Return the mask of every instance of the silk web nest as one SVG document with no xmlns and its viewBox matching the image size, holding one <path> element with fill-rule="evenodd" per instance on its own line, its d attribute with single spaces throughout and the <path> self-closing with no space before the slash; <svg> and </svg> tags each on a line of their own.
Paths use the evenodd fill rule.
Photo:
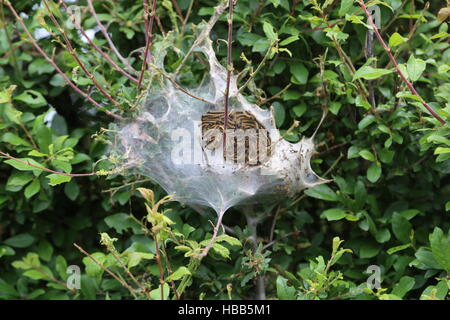
<svg viewBox="0 0 450 320">
<path fill-rule="evenodd" d="M 207 30 L 208 34 L 194 44 L 193 51 L 203 53 L 209 62 L 209 72 L 199 86 L 182 91 L 176 82 L 176 76 L 168 73 L 164 68 L 164 58 L 172 43 L 160 41 L 153 45 L 153 56 L 147 89 L 139 104 L 135 118 L 115 123 L 113 129 L 114 134 L 111 153 L 115 159 L 120 159 L 120 166 L 131 169 L 158 184 L 169 194 L 174 195 L 174 199 L 195 208 L 208 207 L 214 209 L 220 218 L 227 209 L 236 205 L 293 195 L 303 189 L 312 187 L 327 181 L 317 176 L 311 169 L 310 160 L 314 150 L 314 139 L 305 137 L 298 143 L 293 143 L 283 140 L 276 128 L 272 109 L 265 110 L 249 102 L 238 90 L 235 76 L 231 77 L 229 100 L 229 130 L 233 131 L 237 128 L 247 127 L 265 132 L 256 138 L 264 147 L 256 152 L 249 150 L 248 137 L 241 154 L 236 156 L 236 144 L 228 133 L 227 147 L 224 152 L 220 130 L 216 128 L 212 131 L 220 135 L 216 136 L 206 133 L 207 129 L 223 121 L 224 99 L 227 77 L 227 69 L 218 62 Z"/>
</svg>

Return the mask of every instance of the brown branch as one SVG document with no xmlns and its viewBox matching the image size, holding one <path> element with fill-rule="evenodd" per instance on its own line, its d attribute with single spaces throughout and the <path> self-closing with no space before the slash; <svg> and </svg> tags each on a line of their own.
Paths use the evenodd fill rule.
<svg viewBox="0 0 450 320">
<path fill-rule="evenodd" d="M 224 108 L 224 115 L 223 146 L 223 150 L 226 150 L 226 135 L 228 124 L 229 105 L 229 101 L 231 78 L 233 69 L 232 58 L 232 47 L 233 35 L 232 31 L 233 25 L 233 7 L 234 5 L 233 0 L 228 0 L 229 11 L 228 24 L 228 29 L 227 52 L 227 73 L 226 86 Z"/>
<path fill-rule="evenodd" d="M 373 21 L 372 17 L 367 8 L 363 0 L 359 0 L 359 3 L 368 18 L 369 23 L 372 27 L 375 34 L 379 41 L 382 45 L 384 49 L 387 53 L 398 74 L 407 86 L 412 94 L 416 96 L 420 99 L 422 104 L 441 124 L 445 124 L 447 122 L 441 118 L 424 100 L 416 90 L 410 81 L 406 77 L 400 69 L 398 64 L 392 53 L 392 49 L 386 44 L 381 35 L 377 27 Z"/>
<path fill-rule="evenodd" d="M 56 64 L 53 59 L 49 57 L 37 43 L 26 26 L 22 19 L 17 13 L 14 8 L 8 0 L 5 0 L 5 3 L 13 14 L 16 19 L 22 27 L 22 28 L 27 35 L 31 43 L 39 53 L 43 57 L 48 61 L 63 78 L 66 82 L 71 87 L 85 98 L 91 102 L 95 107 L 100 108 L 104 107 L 93 99 L 86 93 L 77 87 L 65 74 Z M 104 112 L 110 116 L 119 120 L 123 120 L 123 117 L 112 112 L 105 110 Z"/>
<path fill-rule="evenodd" d="M 73 177 L 82 177 L 93 176 L 97 174 L 96 172 L 87 173 L 83 174 L 75 174 L 62 172 L 56 171 L 46 168 L 45 167 L 33 164 L 28 161 L 26 161 L 16 158 L 12 156 L 7 153 L 0 151 L 0 155 L 2 155 L 5 157 L 10 159 L 35 168 L 51 173 L 61 175 Z"/>
<path fill-rule="evenodd" d="M 95 86 L 100 92 L 100 93 L 115 105 L 119 107 L 119 103 L 108 93 L 105 90 L 96 79 L 93 74 L 89 72 L 84 63 L 81 61 L 72 45 L 72 44 L 66 32 L 61 26 L 52 12 L 48 4 L 47 0 L 44 0 L 44 4 L 46 7 L 49 14 L 50 18 L 54 24 L 58 29 L 62 36 L 69 53 L 76 61 L 88 78 L 92 81 Z"/>
<path fill-rule="evenodd" d="M 113 69 L 117 71 L 125 76 L 130 80 L 136 83 L 139 81 L 135 78 L 128 73 L 119 66 L 117 64 L 114 60 L 95 44 L 87 34 L 83 28 L 76 20 L 74 16 L 70 12 L 70 10 L 68 10 L 68 5 L 67 7 L 66 3 L 62 0 L 58 3 L 63 5 L 67 13 L 71 18 L 75 26 L 81 33 L 91 46 L 108 62 L 112 65 Z"/>
<path fill-rule="evenodd" d="M 146 27 L 145 28 L 145 32 L 146 46 L 144 52 L 143 59 L 140 76 L 138 82 L 138 90 L 140 90 L 144 74 L 149 58 L 149 51 L 151 44 L 153 36 L 153 26 L 156 13 L 156 8 L 157 0 L 153 0 L 152 11 L 150 15 L 150 22 L 148 22 L 149 13 L 148 10 L 148 5 L 147 0 L 143 0 L 145 16 L 145 22 Z"/>
</svg>

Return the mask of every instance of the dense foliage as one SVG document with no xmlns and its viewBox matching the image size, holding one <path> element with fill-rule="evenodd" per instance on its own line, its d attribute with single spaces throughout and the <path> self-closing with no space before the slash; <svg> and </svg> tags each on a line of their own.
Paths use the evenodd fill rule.
<svg viewBox="0 0 450 320">
<path fill-rule="evenodd" d="M 30 43 L 23 30 L 3 0 L 0 9 L 0 151 L 4 152 L 0 166 L 0 299 L 125 299 L 139 298 L 231 299 L 267 298 L 284 299 L 447 299 L 450 285 L 450 223 L 446 210 L 450 210 L 450 127 L 432 117 L 397 74 L 386 52 L 374 36 L 373 57 L 365 58 L 367 19 L 358 1 L 274 0 L 238 0 L 234 8 L 233 25 L 234 38 L 233 49 L 234 73 L 240 73 L 240 85 L 250 80 L 245 92 L 256 104 L 274 108 L 277 125 L 289 141 L 295 142 L 314 131 L 325 108 L 329 112 L 316 137 L 318 149 L 312 165 L 318 174 L 333 181 L 269 206 L 248 206 L 231 209 L 225 216 L 226 235 L 221 235 L 206 258 L 199 260 L 197 253 L 211 235 L 216 214 L 205 210 L 202 214 L 166 198 L 164 192 L 144 177 L 113 172 L 106 156 L 108 145 L 104 135 L 111 118 L 75 92 Z M 392 49 L 399 66 L 426 102 L 445 120 L 450 122 L 450 40 L 447 21 L 450 11 L 443 1 L 390 0 L 370 2 L 381 10 L 381 34 Z M 119 103 L 111 106 L 98 92 L 70 54 L 46 7 L 38 1 L 16 0 L 12 4 L 45 51 L 71 80 L 108 110 L 126 115 L 139 93 L 123 74 L 114 71 L 104 58 L 87 45 L 73 28 L 66 31 L 84 64 Z M 196 24 L 210 17 L 219 0 L 158 1 L 154 30 L 158 42 L 172 29 L 176 45 L 167 57 L 168 70 L 175 70 L 192 42 Z M 95 0 L 95 8 L 123 56 L 140 70 L 142 51 L 132 51 L 145 46 L 143 9 L 141 0 Z M 181 85 L 188 87 L 200 82 L 207 70 L 197 55 L 184 65 Z M 215 51 L 225 66 L 227 55 L 227 20 L 224 14 L 212 31 Z M 67 289 L 68 265 L 81 267 L 81 290 Z M 49 173 L 28 165 L 27 161 L 56 171 L 81 173 L 97 171 L 95 176 L 73 177 Z M 87 10 L 85 1 L 76 1 L 81 7 L 83 28 L 92 29 L 97 23 Z M 61 23 L 68 20 L 65 10 L 50 2 L 49 8 Z M 105 38 L 97 31 L 94 42 L 111 54 Z M 366 281 L 374 284 L 379 271 L 380 289 L 368 288 Z M 76 242 L 91 258 L 73 246 Z M 46 31 L 54 37 L 38 37 Z M 23 161 L 7 159 L 6 153 Z"/>
</svg>

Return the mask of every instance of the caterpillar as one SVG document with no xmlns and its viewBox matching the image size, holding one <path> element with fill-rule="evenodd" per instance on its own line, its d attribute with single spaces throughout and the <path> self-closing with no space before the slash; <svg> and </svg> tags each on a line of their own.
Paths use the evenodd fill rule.
<svg viewBox="0 0 450 320">
<path fill-rule="evenodd" d="M 223 156 L 225 160 L 231 160 L 236 163 L 244 163 L 248 165 L 258 165 L 265 161 L 271 154 L 271 141 L 269 133 L 263 125 L 256 119 L 254 115 L 247 111 L 233 111 L 228 113 L 228 119 L 226 140 L 226 148 L 223 152 Z M 202 138 L 204 146 L 208 149 L 213 150 L 222 145 L 223 134 L 224 130 L 224 111 L 209 111 L 201 117 Z"/>
</svg>

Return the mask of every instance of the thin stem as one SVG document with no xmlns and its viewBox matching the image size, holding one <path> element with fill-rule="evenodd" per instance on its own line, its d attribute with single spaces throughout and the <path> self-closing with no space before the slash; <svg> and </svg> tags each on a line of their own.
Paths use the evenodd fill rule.
<svg viewBox="0 0 450 320">
<path fill-rule="evenodd" d="M 111 249 L 111 253 L 115 259 L 119 264 L 125 271 L 127 274 L 140 289 L 146 296 L 149 299 L 151 299 L 151 297 L 147 291 L 141 284 L 134 276 L 131 272 L 124 264 L 118 255 L 112 250 Z"/>
<path fill-rule="evenodd" d="M 18 15 L 14 8 L 8 0 L 5 0 L 5 3 L 8 7 L 27 35 L 30 41 L 35 48 L 55 69 L 63 78 L 66 82 L 71 87 L 85 98 L 91 102 L 95 107 L 100 108 L 104 107 L 93 99 L 86 93 L 77 87 L 65 74 L 56 64 L 53 59 L 49 57 L 37 43 L 24 23 L 22 18 Z M 123 117 L 120 116 L 109 111 L 105 110 L 104 112 L 110 116 L 119 120 L 123 120 Z"/>
<path fill-rule="evenodd" d="M 123 57 L 118 50 L 111 39 L 105 27 L 101 22 L 93 6 L 92 1 L 93 0 L 87 0 L 87 2 L 89 10 L 94 18 L 103 35 L 107 41 L 111 49 L 121 62 L 126 66 L 128 70 L 134 70 L 130 64 L 129 64 L 128 60 Z"/>
<path fill-rule="evenodd" d="M 115 105 L 118 106 L 119 104 L 110 94 L 106 92 L 104 88 L 100 85 L 94 76 L 89 71 L 84 64 L 80 59 L 72 45 L 72 44 L 66 32 L 61 26 L 52 12 L 48 5 L 47 0 L 44 0 L 44 4 L 46 7 L 50 17 L 52 21 L 62 35 L 64 41 L 69 53 L 76 61 L 86 75 L 93 83 L 100 92 L 105 97 Z"/>
<path fill-rule="evenodd" d="M 150 15 L 150 22 L 148 22 L 148 16 L 149 16 L 147 0 L 142 0 L 144 1 L 145 21 L 147 21 L 146 26 L 146 36 L 145 34 L 146 42 L 146 46 L 144 52 L 143 60 L 141 70 L 140 76 L 138 82 L 138 90 L 140 90 L 144 74 L 149 58 L 149 51 L 153 37 L 153 26 L 156 13 L 156 9 L 157 1 L 153 0 L 152 11 Z"/>
<path fill-rule="evenodd" d="M 190 55 L 194 50 L 204 39 L 208 37 L 212 29 L 212 28 L 216 23 L 227 7 L 229 3 L 225 0 L 221 0 L 220 4 L 214 8 L 214 13 L 208 22 L 205 28 L 204 29 L 196 39 L 191 47 L 183 58 L 182 62 L 181 62 L 177 68 L 174 73 L 174 76 L 178 75 L 182 68 L 185 64 Z"/>
<path fill-rule="evenodd" d="M 178 4 L 177 1 L 178 0 L 171 0 L 174 8 L 175 8 L 176 11 L 180 19 L 180 21 L 184 21 L 184 19 L 181 9 Z"/>
<path fill-rule="evenodd" d="M 97 174 L 96 172 L 87 173 L 83 174 L 75 174 L 62 172 L 56 171 L 46 168 L 45 167 L 33 164 L 28 161 L 21 160 L 1 151 L 0 150 L 0 155 L 2 155 L 7 158 L 38 169 L 44 171 L 55 174 L 73 177 L 82 177 L 93 176 Z"/>
<path fill-rule="evenodd" d="M 19 79 L 22 79 L 21 69 L 19 68 L 15 51 L 12 41 L 11 37 L 8 30 L 7 25 L 6 19 L 4 13 L 3 6 L 3 2 L 1 2 L 0 5 L 0 17 L 2 22 L 2 26 L 5 32 L 6 37 L 9 45 L 10 52 L 15 70 L 17 74 Z"/>
<path fill-rule="evenodd" d="M 113 69 L 127 77 L 130 80 L 136 83 L 139 81 L 128 73 L 119 66 L 118 66 L 116 62 L 92 41 L 80 24 L 77 21 L 72 13 L 71 13 L 66 4 L 63 0 L 59 0 L 61 1 L 58 3 L 63 5 L 67 13 L 70 17 L 76 28 L 80 31 L 83 36 L 94 49 L 108 62 L 112 65 Z"/>
<path fill-rule="evenodd" d="M 193 98 L 208 104 L 214 105 L 214 102 L 210 101 L 207 100 L 201 97 L 197 96 L 193 94 L 189 91 L 178 84 L 173 77 L 166 73 L 160 68 L 157 66 L 153 64 L 149 64 L 149 66 L 157 71 L 164 77 L 170 81 L 174 86 L 177 89 L 189 96 Z"/>
<path fill-rule="evenodd" d="M 228 27 L 227 53 L 227 72 L 226 87 L 225 96 L 224 111 L 223 146 L 223 150 L 226 150 L 226 134 L 228 126 L 229 102 L 230 89 L 231 79 L 233 69 L 232 58 L 232 46 L 233 36 L 232 32 L 233 24 L 233 0 L 229 0 L 228 3 L 229 8 Z"/>
<path fill-rule="evenodd" d="M 222 224 L 222 220 L 225 212 L 223 209 L 219 212 L 217 224 L 214 226 L 213 233 L 213 234 L 208 244 L 207 245 L 197 257 L 200 259 L 201 259 L 206 256 L 213 245 L 217 239 L 218 233 Z"/>
<path fill-rule="evenodd" d="M 424 100 L 416 90 L 410 81 L 406 77 L 400 69 L 398 64 L 392 53 L 392 49 L 386 44 L 381 35 L 377 27 L 373 21 L 372 17 L 367 8 L 363 0 L 359 0 L 359 3 L 368 17 L 369 23 L 372 27 L 379 41 L 382 45 L 384 49 L 387 53 L 398 74 L 402 79 L 405 83 L 409 89 L 411 93 L 419 98 L 422 104 L 441 124 L 445 124 L 447 122 L 441 118 Z"/>
<path fill-rule="evenodd" d="M 161 300 L 164 300 L 164 284 L 165 282 L 164 277 L 164 273 L 163 271 L 161 257 L 159 249 L 158 239 L 158 235 L 154 233 L 153 236 L 155 244 L 156 256 L 156 260 L 158 265 L 159 271 L 160 280 L 161 294 Z"/>
<path fill-rule="evenodd" d="M 268 102 L 278 98 L 286 91 L 292 86 L 292 83 L 290 83 L 287 85 L 282 89 L 274 95 L 272 97 L 264 99 L 260 101 L 259 106 L 261 106 L 267 103 Z"/>
<path fill-rule="evenodd" d="M 167 268 L 168 274 L 170 277 L 173 273 L 169 259 L 165 248 L 164 242 L 163 242 L 161 247 L 164 255 L 165 261 Z M 171 280 L 171 287 L 174 292 L 174 295 L 177 300 L 180 300 L 180 297 L 177 291 L 176 286 L 174 280 Z"/>
<path fill-rule="evenodd" d="M 259 65 L 257 67 L 255 71 L 251 72 L 249 77 L 245 83 L 239 88 L 238 92 L 241 93 L 242 93 L 244 89 L 248 86 L 251 81 L 260 71 L 262 67 L 263 67 L 267 60 L 270 55 L 271 51 L 273 47 L 277 46 L 277 41 L 274 41 L 267 51 Z"/>
<path fill-rule="evenodd" d="M 89 258 L 101 268 L 115 279 L 123 286 L 129 290 L 134 296 L 136 296 L 136 292 L 134 288 L 133 288 L 129 285 L 125 281 L 121 279 L 114 273 L 105 267 L 97 260 L 91 255 L 75 243 L 72 244 L 78 249 L 78 250 Z"/>
<path fill-rule="evenodd" d="M 189 18 L 192 11 L 193 5 L 195 0 L 191 0 L 185 17 L 184 18 L 183 23 L 182 21 L 181 35 L 183 35 L 185 31 L 186 26 Z"/>
</svg>

